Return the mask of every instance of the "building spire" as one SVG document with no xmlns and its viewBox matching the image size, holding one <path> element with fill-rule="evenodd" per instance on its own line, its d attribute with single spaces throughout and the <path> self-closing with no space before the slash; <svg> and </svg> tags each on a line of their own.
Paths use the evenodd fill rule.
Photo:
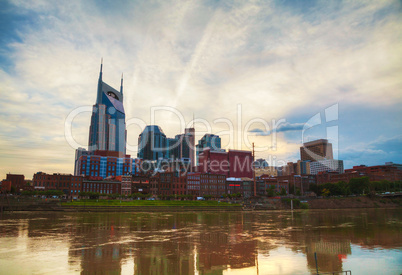
<svg viewBox="0 0 402 275">
<path fill-rule="evenodd" d="M 101 58 L 100 73 L 100 78 L 99 76 L 100 80 L 102 80 L 102 76 L 103 62 L 103 57 Z"/>
<path fill-rule="evenodd" d="M 123 74 L 122 72 L 121 81 L 120 93 L 123 95 Z"/>
<path fill-rule="evenodd" d="M 97 96 L 96 102 L 97 104 L 101 104 L 102 98 L 102 82 L 103 84 L 102 77 L 103 61 L 103 56 L 101 59 L 100 71 L 98 83 Z"/>
</svg>

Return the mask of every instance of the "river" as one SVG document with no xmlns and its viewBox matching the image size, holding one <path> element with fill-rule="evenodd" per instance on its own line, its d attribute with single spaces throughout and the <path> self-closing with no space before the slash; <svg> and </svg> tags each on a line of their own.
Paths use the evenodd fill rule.
<svg viewBox="0 0 402 275">
<path fill-rule="evenodd" d="M 349 209 L 347 210 L 321 210 L 250 212 L 110 213 L 32 212 L 5 213 L 0 220 L 0 274 L 195 274 L 310 274 L 316 272 L 315 252 L 319 272 L 326 272 L 351 270 L 353 275 L 360 274 L 402 274 L 402 211 L 398 209 Z"/>
</svg>

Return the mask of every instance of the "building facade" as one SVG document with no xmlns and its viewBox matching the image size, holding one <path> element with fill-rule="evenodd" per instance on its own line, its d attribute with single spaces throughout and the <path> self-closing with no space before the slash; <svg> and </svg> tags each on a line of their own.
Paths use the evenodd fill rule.
<svg viewBox="0 0 402 275">
<path fill-rule="evenodd" d="M 199 172 L 204 173 L 209 173 L 225 175 L 227 177 L 243 178 L 244 177 L 253 178 L 253 159 L 252 152 L 248 151 L 234 150 L 230 150 L 227 152 L 213 151 L 208 148 L 199 154 L 199 164 L 198 168 Z"/>
<path fill-rule="evenodd" d="M 106 196 L 110 194 L 121 194 L 121 182 L 116 180 L 92 180 L 84 179 L 83 182 L 82 187 L 82 191 L 85 192 L 91 192 L 98 193 L 102 196 Z"/>
<path fill-rule="evenodd" d="M 300 147 L 300 153 L 301 161 L 315 161 L 327 159 L 333 159 L 333 155 L 332 144 L 327 141 L 329 140 L 323 139 L 319 139 L 321 140 L 317 140 L 309 142 L 304 143 L 302 147 Z"/>
<path fill-rule="evenodd" d="M 311 162 L 309 163 L 310 167 L 310 174 L 315 175 L 319 173 L 320 172 L 336 172 L 340 174 L 344 173 L 344 170 L 343 161 L 341 160 L 327 159 L 329 160 L 322 160 Z"/>
<path fill-rule="evenodd" d="M 121 175 L 116 177 L 116 180 L 121 182 L 120 194 L 124 196 L 130 196 L 132 192 L 132 176 L 130 175 Z"/>
<path fill-rule="evenodd" d="M 91 177 L 98 177 L 102 179 L 109 177 L 114 177 L 122 175 L 130 175 L 136 172 L 137 166 L 135 161 L 128 155 L 125 157 L 118 157 L 119 154 L 117 152 L 109 151 L 96 151 L 91 155 L 81 155 L 77 162 L 78 168 L 75 169 L 79 175 Z"/>
<path fill-rule="evenodd" d="M 196 197 L 200 196 L 200 179 L 201 173 L 188 173 L 187 176 L 187 194 Z"/>
<path fill-rule="evenodd" d="M 11 187 L 15 187 L 14 188 L 17 193 L 19 193 L 24 190 L 24 188 L 26 184 L 25 180 L 25 176 L 24 175 L 16 174 L 7 174 L 6 179 L 7 180 L 11 182 Z"/>
<path fill-rule="evenodd" d="M 221 151 L 221 139 L 218 135 L 210 134 L 205 134 L 198 142 L 198 143 L 196 146 L 196 165 L 200 164 L 199 163 L 199 155 L 204 149 L 209 148 L 213 151 Z"/>
<path fill-rule="evenodd" d="M 32 185 L 33 184 L 35 190 L 41 191 L 52 190 L 57 190 L 61 191 L 68 197 L 78 197 L 79 193 L 82 191 L 82 187 L 83 177 L 79 176 L 75 176 L 70 174 L 59 174 L 61 173 L 47 174 L 42 172 L 38 172 L 33 175 Z"/>
<path fill-rule="evenodd" d="M 201 173 L 200 176 L 200 196 L 207 196 L 205 195 L 211 196 L 217 198 L 223 196 L 226 192 L 226 179 L 225 175 L 217 174 L 205 173 Z"/>
</svg>

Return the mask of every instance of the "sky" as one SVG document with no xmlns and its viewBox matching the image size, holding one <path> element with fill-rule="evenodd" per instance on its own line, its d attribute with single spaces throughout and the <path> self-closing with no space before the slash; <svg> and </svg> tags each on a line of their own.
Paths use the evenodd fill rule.
<svg viewBox="0 0 402 275">
<path fill-rule="evenodd" d="M 256 158 L 266 158 L 271 165 L 280 165 L 301 158 L 299 149 L 303 142 L 326 137 L 333 143 L 336 158 L 344 160 L 345 169 L 357 165 L 378 165 L 390 161 L 402 164 L 402 1 L 309 1 L 289 0 L 267 1 L 64 1 L 57 4 L 53 1 L 0 1 L 0 95 L 0 179 L 11 173 L 23 174 L 29 179 L 38 171 L 49 173 L 73 173 L 76 146 L 87 147 L 91 107 L 95 102 L 100 63 L 103 57 L 103 81 L 118 89 L 124 72 L 124 104 L 126 113 L 128 153 L 136 158 L 138 137 L 145 125 L 158 124 L 169 138 L 181 133 L 185 125 L 191 125 L 194 116 L 197 141 L 207 132 L 221 135 L 223 148 L 250 150 L 251 143 L 255 142 Z"/>
</svg>

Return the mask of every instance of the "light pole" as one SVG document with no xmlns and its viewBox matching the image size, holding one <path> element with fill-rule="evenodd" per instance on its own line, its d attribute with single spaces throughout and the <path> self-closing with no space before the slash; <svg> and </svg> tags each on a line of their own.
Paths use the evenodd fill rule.
<svg viewBox="0 0 402 275">
<path fill-rule="evenodd" d="M 254 197 L 258 196 L 256 194 L 256 186 L 255 171 L 255 167 L 254 162 L 255 158 L 254 143 L 254 142 L 252 143 L 253 149 L 252 154 L 253 158 L 252 163 L 253 174 L 254 188 Z"/>
</svg>

